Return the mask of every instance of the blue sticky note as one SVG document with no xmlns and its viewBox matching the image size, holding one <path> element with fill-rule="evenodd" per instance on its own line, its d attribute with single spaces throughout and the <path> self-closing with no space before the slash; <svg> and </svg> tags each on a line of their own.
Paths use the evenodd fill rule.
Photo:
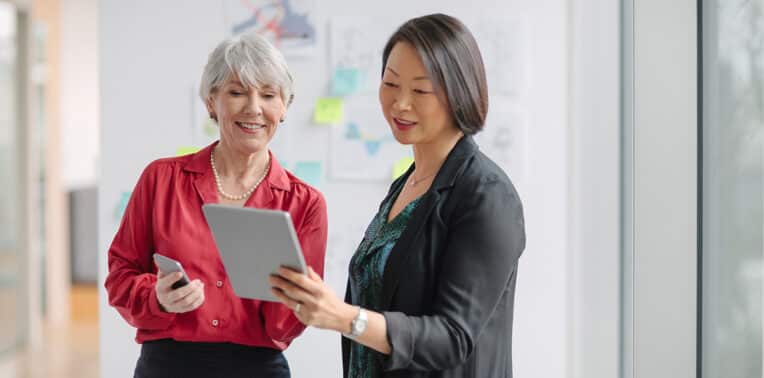
<svg viewBox="0 0 764 378">
<path fill-rule="evenodd" d="M 361 134 L 359 131 L 358 127 L 355 123 L 351 122 L 347 124 L 347 129 L 345 134 L 345 138 L 347 139 L 354 140 L 361 139 Z"/>
<path fill-rule="evenodd" d="M 298 161 L 295 166 L 294 171 L 293 171 L 296 176 L 310 185 L 315 187 L 319 185 L 321 181 L 322 175 L 322 163 L 318 161 Z"/>
<path fill-rule="evenodd" d="M 116 211 L 115 218 L 119 220 L 123 217 L 125 210 L 131 196 L 131 192 L 122 192 L 120 196 L 120 198 Z"/>
<path fill-rule="evenodd" d="M 365 145 L 368 155 L 372 156 L 376 155 L 379 150 L 381 145 L 381 141 L 375 140 L 368 140 L 370 141 L 365 141 Z"/>
<path fill-rule="evenodd" d="M 355 68 L 337 68 L 334 72 L 331 85 L 331 92 L 333 96 L 346 96 L 354 94 L 358 92 L 362 84 L 363 78 L 362 72 Z"/>
</svg>

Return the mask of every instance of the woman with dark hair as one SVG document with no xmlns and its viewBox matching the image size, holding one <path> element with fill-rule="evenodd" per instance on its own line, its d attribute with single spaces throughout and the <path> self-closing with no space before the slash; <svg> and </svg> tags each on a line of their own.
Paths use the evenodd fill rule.
<svg viewBox="0 0 764 378">
<path fill-rule="evenodd" d="M 343 302 L 312 272 L 306 276 L 283 268 L 271 280 L 275 294 L 307 325 L 339 331 L 345 336 L 342 343 L 345 377 L 512 377 L 511 342 L 513 307 L 518 261 L 525 245 L 524 221 L 521 202 L 510 180 L 503 171 L 479 150 L 471 136 L 483 128 L 488 106 L 485 74 L 480 53 L 474 38 L 462 23 L 450 16 L 435 14 L 408 20 L 392 35 L 384 49 L 382 79 L 379 91 L 380 104 L 396 140 L 413 148 L 415 162 L 404 175 L 393 182 L 350 263 L 348 289 Z"/>
</svg>

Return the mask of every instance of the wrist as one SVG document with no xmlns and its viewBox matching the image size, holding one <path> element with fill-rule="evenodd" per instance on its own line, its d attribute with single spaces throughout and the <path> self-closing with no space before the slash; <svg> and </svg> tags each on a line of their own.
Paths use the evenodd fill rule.
<svg viewBox="0 0 764 378">
<path fill-rule="evenodd" d="M 352 330 L 352 322 L 356 317 L 359 310 L 357 306 L 351 305 L 344 302 L 342 308 L 338 317 L 338 322 L 335 330 L 343 334 L 349 334 Z"/>
<path fill-rule="evenodd" d="M 350 332 L 344 333 L 343 332 L 343 336 L 352 340 L 354 340 L 365 332 L 368 324 L 368 312 L 361 307 L 355 307 L 356 312 L 355 313 L 356 315 L 350 323 Z"/>
</svg>

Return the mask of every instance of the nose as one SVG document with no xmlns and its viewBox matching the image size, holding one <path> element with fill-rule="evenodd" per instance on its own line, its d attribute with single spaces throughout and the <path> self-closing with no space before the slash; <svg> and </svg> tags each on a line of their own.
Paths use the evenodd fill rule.
<svg viewBox="0 0 764 378">
<path fill-rule="evenodd" d="M 411 110 L 411 96 L 403 92 L 406 91 L 401 91 L 401 93 L 397 94 L 394 98 L 393 106 L 394 110 L 399 111 L 406 111 Z"/>
<path fill-rule="evenodd" d="M 253 95 L 248 96 L 248 100 L 246 106 L 245 113 L 249 114 L 260 115 L 262 114 L 262 109 L 260 101 L 257 95 L 255 94 L 251 94 Z"/>
</svg>

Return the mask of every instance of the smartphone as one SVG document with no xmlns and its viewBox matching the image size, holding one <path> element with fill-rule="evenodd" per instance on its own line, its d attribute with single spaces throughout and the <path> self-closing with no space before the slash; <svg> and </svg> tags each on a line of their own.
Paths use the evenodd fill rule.
<svg viewBox="0 0 764 378">
<path fill-rule="evenodd" d="M 171 287 L 174 290 L 181 287 L 187 285 L 190 281 L 182 266 L 179 262 L 175 260 L 158 253 L 154 253 L 153 256 L 154 260 L 162 273 L 166 275 L 176 272 L 182 272 L 182 278 L 175 282 Z"/>
</svg>

